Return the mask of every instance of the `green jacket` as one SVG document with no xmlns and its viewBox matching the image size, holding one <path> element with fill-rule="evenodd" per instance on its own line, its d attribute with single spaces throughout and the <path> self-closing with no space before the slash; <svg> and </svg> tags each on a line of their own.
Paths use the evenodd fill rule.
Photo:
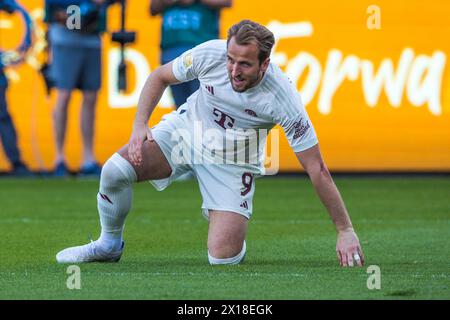
<svg viewBox="0 0 450 320">
<path fill-rule="evenodd" d="M 203 4 L 197 2 L 189 6 L 174 5 L 165 9 L 162 15 L 161 40 L 161 48 L 164 49 L 187 45 L 194 46 L 209 40 L 217 39 L 219 36 L 219 23 L 220 9 L 212 9 Z"/>
</svg>

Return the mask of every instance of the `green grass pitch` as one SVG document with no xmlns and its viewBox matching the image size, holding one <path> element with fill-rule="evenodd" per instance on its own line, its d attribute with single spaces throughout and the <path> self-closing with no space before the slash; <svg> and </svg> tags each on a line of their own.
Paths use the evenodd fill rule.
<svg viewBox="0 0 450 320">
<path fill-rule="evenodd" d="M 126 249 L 120 263 L 97 263 L 79 265 L 81 270 L 81 289 L 70 290 L 66 287 L 68 266 L 56 264 L 55 254 L 65 247 L 87 243 L 90 233 L 95 240 L 100 232 L 95 200 L 99 182 L 92 180 L 30 180 L 0 179 L 0 234 L 2 240 L 0 254 L 0 299 L 276 299 L 450 299 L 450 179 L 446 177 L 403 177 L 355 178 L 334 177 L 345 200 L 366 256 L 366 267 L 346 269 L 339 267 L 335 254 L 336 234 L 332 223 L 306 177 L 266 178 L 256 180 L 253 216 L 249 226 L 246 261 L 240 266 L 208 266 L 206 246 L 207 224 L 200 212 L 201 198 L 195 181 L 175 183 L 163 192 L 157 192 L 148 182 L 135 185 L 132 211 L 128 217 L 125 230 Z M 368 265 L 379 265 L 381 273 L 381 289 L 368 290 Z"/>
</svg>

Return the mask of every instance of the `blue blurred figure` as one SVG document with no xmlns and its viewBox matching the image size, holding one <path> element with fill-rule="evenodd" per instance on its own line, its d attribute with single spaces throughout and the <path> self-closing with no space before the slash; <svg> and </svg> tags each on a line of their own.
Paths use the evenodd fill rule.
<svg viewBox="0 0 450 320">
<path fill-rule="evenodd" d="M 0 138 L 6 155 L 11 164 L 12 168 L 10 174 L 16 176 L 29 176 L 33 175 L 21 159 L 21 155 L 17 143 L 17 136 L 15 128 L 8 110 L 6 95 L 8 84 L 8 82 L 4 72 L 4 68 L 1 49 L 0 52 Z M 18 10 L 23 12 L 22 8 L 18 6 L 16 2 L 12 0 L 0 0 L 0 10 L 10 14 Z M 19 50 L 25 51 L 29 46 L 30 38 L 27 31 L 27 34 L 23 42 L 19 48 Z"/>
</svg>

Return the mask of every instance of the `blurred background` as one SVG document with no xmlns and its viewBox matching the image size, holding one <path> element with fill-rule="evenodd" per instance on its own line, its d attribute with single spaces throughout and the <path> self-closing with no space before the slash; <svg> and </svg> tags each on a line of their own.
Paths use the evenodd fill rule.
<svg viewBox="0 0 450 320">
<path fill-rule="evenodd" d="M 220 17 L 220 38 L 226 38 L 226 29 L 242 19 L 252 19 L 270 28 L 278 39 L 271 60 L 280 66 L 296 84 L 317 132 L 325 159 L 330 169 L 335 172 L 450 172 L 450 73 L 448 65 L 450 50 L 450 21 L 447 14 L 450 10 L 450 2 L 442 0 L 426 1 L 346 1 L 282 1 L 269 5 L 256 0 L 235 1 L 231 7 L 222 9 Z M 107 11 L 107 31 L 101 35 L 102 51 L 101 55 L 102 79 L 98 97 L 95 122 L 94 153 L 100 165 L 129 139 L 140 90 L 148 74 L 160 64 L 161 17 L 150 15 L 150 1 L 126 1 L 126 30 L 136 32 L 135 41 L 126 45 L 125 53 L 127 89 L 123 91 L 118 90 L 118 69 L 120 61 L 120 44 L 111 40 L 111 34 L 121 29 L 121 4 L 112 4 Z M 31 44 L 22 62 L 4 67 L 9 85 L 6 94 L 8 109 L 16 129 L 23 162 L 34 171 L 52 171 L 56 157 L 52 114 L 56 99 L 55 89 L 47 93 L 44 79 L 40 70 L 47 60 L 45 33 L 48 27 L 44 22 L 44 1 L 32 0 L 19 0 L 20 5 L 29 13 L 33 25 Z M 68 123 L 65 148 L 67 166 L 74 172 L 81 166 L 82 148 L 80 129 L 80 92 L 74 92 L 68 110 Z M 26 35 L 26 24 L 20 12 L 9 14 L 4 11 L 0 13 L 0 50 L 14 52 Z M 280 172 L 301 171 L 300 167 L 285 138 L 281 135 L 280 152 Z M 174 101 L 168 89 L 149 122 L 153 125 L 174 108 Z M 12 166 L 0 147 L 0 171 L 7 172 Z"/>
</svg>

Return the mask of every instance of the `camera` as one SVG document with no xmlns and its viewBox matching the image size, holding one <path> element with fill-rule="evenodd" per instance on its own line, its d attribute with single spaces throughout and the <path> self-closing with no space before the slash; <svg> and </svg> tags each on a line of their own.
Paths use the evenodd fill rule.
<svg viewBox="0 0 450 320">
<path fill-rule="evenodd" d="M 126 44 L 134 43 L 136 38 L 136 32 L 130 31 L 125 30 L 126 2 L 125 0 L 120 0 L 121 8 L 121 27 L 120 31 L 114 32 L 113 31 L 111 40 L 120 44 L 121 59 L 118 70 L 118 87 L 120 91 L 124 91 L 127 89 L 126 74 L 126 66 L 124 54 Z"/>
</svg>

